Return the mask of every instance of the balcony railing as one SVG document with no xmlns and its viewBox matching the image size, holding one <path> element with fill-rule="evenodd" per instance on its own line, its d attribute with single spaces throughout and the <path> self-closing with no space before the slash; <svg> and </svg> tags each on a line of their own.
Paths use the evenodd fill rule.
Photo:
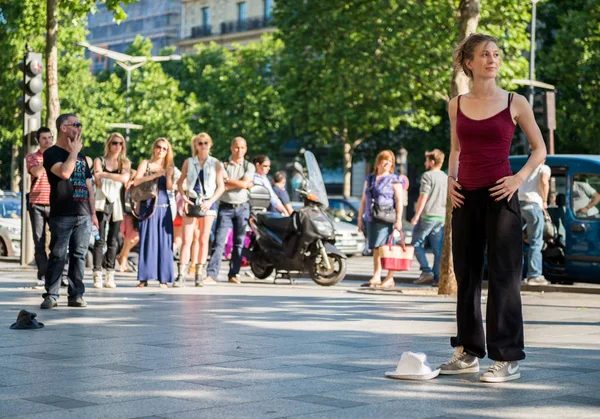
<svg viewBox="0 0 600 419">
<path fill-rule="evenodd" d="M 266 19 L 263 17 L 255 17 L 253 18 L 249 18 L 245 20 L 240 20 L 224 22 L 221 23 L 221 34 L 227 34 L 231 33 L 248 31 L 253 30 L 265 28 L 273 25 L 272 20 L 270 19 Z"/>
<path fill-rule="evenodd" d="M 209 25 L 199 25 L 201 26 L 196 26 L 192 27 L 191 32 L 191 38 L 194 38 L 207 37 L 212 35 L 212 27 Z"/>
</svg>

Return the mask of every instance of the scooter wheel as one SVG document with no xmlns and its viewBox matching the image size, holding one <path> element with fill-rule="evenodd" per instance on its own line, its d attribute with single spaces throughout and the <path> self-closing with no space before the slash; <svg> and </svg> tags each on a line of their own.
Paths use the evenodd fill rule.
<svg viewBox="0 0 600 419">
<path fill-rule="evenodd" d="M 254 275 L 257 279 L 265 279 L 267 278 L 273 273 L 274 269 L 272 266 L 265 266 L 261 264 L 259 264 L 255 262 L 251 262 L 250 265 L 251 270 Z"/>
<path fill-rule="evenodd" d="M 318 255 L 313 259 L 313 263 L 311 263 L 309 271 L 313 281 L 322 286 L 331 286 L 335 285 L 343 280 L 346 274 L 346 259 L 336 254 L 327 254 L 330 265 L 330 269 L 327 269 L 326 265 L 323 263 L 322 256 Z"/>
</svg>

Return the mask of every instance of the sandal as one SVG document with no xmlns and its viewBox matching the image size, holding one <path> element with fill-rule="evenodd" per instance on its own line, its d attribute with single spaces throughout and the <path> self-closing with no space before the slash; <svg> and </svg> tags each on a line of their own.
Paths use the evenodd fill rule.
<svg viewBox="0 0 600 419">
<path fill-rule="evenodd" d="M 147 281 L 140 281 L 136 287 L 140 288 L 145 287 L 149 286 L 148 285 Z"/>
<path fill-rule="evenodd" d="M 160 282 L 159 287 L 165 289 L 163 288 L 168 288 L 168 285 L 165 283 L 161 283 Z"/>
<path fill-rule="evenodd" d="M 370 282 L 366 282 L 362 284 L 361 283 L 360 287 L 365 288 L 376 288 L 381 285 L 381 283 L 375 284 L 374 284 Z"/>
<path fill-rule="evenodd" d="M 393 289 L 395 286 L 395 281 L 393 280 L 389 281 L 388 279 L 388 281 L 384 281 L 384 282 L 376 286 L 376 288 L 381 289 Z"/>
</svg>

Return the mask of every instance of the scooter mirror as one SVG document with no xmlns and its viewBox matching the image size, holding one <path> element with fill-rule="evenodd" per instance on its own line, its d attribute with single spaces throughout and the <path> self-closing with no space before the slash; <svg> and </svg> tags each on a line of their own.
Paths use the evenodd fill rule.
<svg viewBox="0 0 600 419">
<path fill-rule="evenodd" d="M 294 162 L 293 167 L 295 171 L 303 175 L 304 174 L 304 170 L 302 165 L 298 162 Z"/>
</svg>

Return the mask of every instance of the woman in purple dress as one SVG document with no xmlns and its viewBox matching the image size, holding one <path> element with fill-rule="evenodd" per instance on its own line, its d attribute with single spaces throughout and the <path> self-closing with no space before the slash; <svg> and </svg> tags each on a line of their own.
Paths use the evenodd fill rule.
<svg viewBox="0 0 600 419">
<path fill-rule="evenodd" d="M 173 220 L 167 190 L 172 190 L 174 186 L 174 177 L 173 154 L 171 146 L 166 138 L 158 138 L 153 145 L 152 158 L 141 162 L 134 181 L 135 186 L 150 181 L 158 180 L 158 198 L 141 202 L 138 211 L 140 220 L 139 227 L 139 238 L 138 287 L 146 287 L 149 280 L 158 279 L 161 288 L 167 288 L 169 283 L 173 283 L 174 275 L 173 252 Z"/>
</svg>

